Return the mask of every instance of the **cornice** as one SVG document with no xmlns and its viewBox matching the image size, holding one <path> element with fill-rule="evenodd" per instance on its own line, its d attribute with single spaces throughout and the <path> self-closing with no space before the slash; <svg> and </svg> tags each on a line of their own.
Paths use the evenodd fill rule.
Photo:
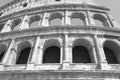
<svg viewBox="0 0 120 80">
<path fill-rule="evenodd" d="M 18 3 L 23 1 L 25 0 L 14 0 L 10 2 L 1 7 L 0 6 L 0 11 L 3 10 L 8 7 Z"/>
<path fill-rule="evenodd" d="M 120 36 L 119 33 L 120 35 L 120 29 L 114 28 L 109 28 L 94 26 L 77 26 L 67 25 L 65 26 L 54 26 L 54 27 L 52 26 L 48 27 L 40 26 L 40 28 L 34 28 L 22 30 L 16 31 L 7 32 L 3 33 L 0 34 L 0 39 L 3 40 L 14 38 L 33 36 L 40 35 L 40 36 L 51 35 L 57 35 L 55 34 L 59 35 L 64 34 L 66 32 L 68 32 L 70 34 L 77 35 L 75 34 L 80 35 L 89 35 L 87 36 L 91 35 L 95 34 L 95 35 L 108 37 L 111 38 L 109 37 L 113 38 L 117 38 L 117 40 Z"/>
<path fill-rule="evenodd" d="M 91 5 L 85 5 L 79 4 L 81 5 L 75 4 L 60 4 L 62 5 L 57 5 L 43 6 L 29 9 L 18 11 L 20 12 L 17 12 L 4 16 L 0 18 L 0 21 L 2 21 L 6 20 L 10 18 L 18 17 L 26 14 L 29 14 L 41 12 L 51 11 L 60 10 L 86 10 L 97 11 L 101 11 L 106 12 L 110 10 L 107 8 L 102 9 L 102 7 L 100 10 L 100 7 Z"/>
<path fill-rule="evenodd" d="M 68 74 L 71 79 L 74 79 L 74 76 L 73 75 L 80 76 L 84 77 L 82 76 L 92 77 L 93 79 L 95 78 L 99 78 L 103 79 L 101 78 L 113 77 L 118 78 L 120 74 L 120 72 L 119 71 L 107 70 L 97 70 L 91 71 L 93 70 L 89 71 L 86 71 L 82 70 L 84 71 L 80 70 L 17 70 L 19 71 L 16 70 L 14 71 L 1 71 L 0 73 L 1 77 L 2 75 L 6 76 L 4 75 L 8 76 L 12 75 L 14 77 L 15 76 L 24 77 L 25 79 L 25 74 L 27 78 L 29 76 L 30 78 L 30 75 L 34 75 L 35 77 L 34 78 L 37 79 L 37 76 L 42 77 L 40 76 L 44 77 L 42 76 L 48 76 L 46 78 L 51 75 L 52 77 L 52 75 L 57 77 L 58 75 L 60 78 L 60 74 L 62 77 L 62 75 L 66 75 L 67 76 Z M 76 78 L 81 79 L 79 77 Z M 62 78 L 65 79 L 65 78 L 66 77 Z M 33 76 L 31 77 L 33 78 Z"/>
</svg>

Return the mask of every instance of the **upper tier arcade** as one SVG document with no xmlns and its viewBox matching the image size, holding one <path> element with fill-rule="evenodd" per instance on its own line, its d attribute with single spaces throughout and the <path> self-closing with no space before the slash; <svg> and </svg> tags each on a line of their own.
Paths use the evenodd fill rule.
<svg viewBox="0 0 120 80">
<path fill-rule="evenodd" d="M 6 15 L 21 11 L 23 10 L 35 8 L 44 6 L 61 5 L 61 4 L 64 5 L 71 4 L 86 5 L 91 5 L 95 6 L 96 5 L 94 1 L 92 0 L 13 0 L 13 1 L 7 4 L 0 8 L 0 16 L 6 16 Z M 98 8 L 102 6 L 100 6 L 98 7 L 97 5 Z"/>
</svg>

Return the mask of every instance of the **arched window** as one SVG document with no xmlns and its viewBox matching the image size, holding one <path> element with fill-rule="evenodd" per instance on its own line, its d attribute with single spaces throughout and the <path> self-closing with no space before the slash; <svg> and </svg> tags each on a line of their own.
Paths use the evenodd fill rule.
<svg viewBox="0 0 120 80">
<path fill-rule="evenodd" d="M 1 44 L 0 47 L 0 63 L 2 61 L 3 57 L 4 56 L 7 49 L 7 47 L 5 45 Z"/>
<path fill-rule="evenodd" d="M 0 16 L 2 16 L 3 12 L 0 12 Z"/>
<path fill-rule="evenodd" d="M 77 40 L 75 40 L 73 44 L 72 54 L 73 58 L 73 63 L 91 63 L 92 61 L 90 57 L 90 50 L 91 46 L 89 42 L 87 40 L 79 39 Z"/>
<path fill-rule="evenodd" d="M 103 46 L 104 51 L 106 58 L 106 59 L 109 65 L 110 64 L 118 64 L 119 62 L 118 63 L 119 59 L 120 55 L 119 56 L 120 51 L 120 47 L 118 46 L 119 45 L 114 42 L 110 41 L 106 41 Z"/>
<path fill-rule="evenodd" d="M 21 20 L 19 17 L 18 19 L 16 19 L 12 21 L 11 30 L 18 30 L 20 26 Z"/>
<path fill-rule="evenodd" d="M 58 25 L 62 25 L 62 14 L 58 13 L 53 13 L 50 17 L 49 21 L 49 25 L 52 26 Z"/>
<path fill-rule="evenodd" d="M 0 33 L 4 27 L 5 23 L 0 23 Z"/>
<path fill-rule="evenodd" d="M 45 42 L 44 48 L 44 52 L 43 55 L 44 53 L 43 58 L 43 63 L 60 63 L 60 46 L 59 48 L 60 45 L 58 41 L 56 40 L 49 40 Z"/>
<path fill-rule="evenodd" d="M 80 13 L 73 13 L 71 16 L 71 25 L 85 25 L 86 24 L 85 19 L 85 18 L 84 14 Z"/>
<path fill-rule="evenodd" d="M 29 42 L 25 41 L 26 42 L 23 42 L 18 45 L 18 49 L 17 50 L 18 52 L 16 64 L 27 64 L 27 63 L 31 49 L 31 44 Z"/>
<path fill-rule="evenodd" d="M 39 15 L 35 15 L 37 16 L 33 16 L 30 18 L 30 22 L 29 25 L 30 23 L 30 28 L 34 28 L 39 27 L 40 17 Z"/>
<path fill-rule="evenodd" d="M 101 15 L 97 14 L 96 14 L 92 17 L 94 17 L 96 27 L 97 26 L 106 27 L 110 27 L 109 26 L 105 17 Z"/>
<path fill-rule="evenodd" d="M 23 5 L 23 7 L 27 7 L 28 3 L 25 2 Z"/>
</svg>

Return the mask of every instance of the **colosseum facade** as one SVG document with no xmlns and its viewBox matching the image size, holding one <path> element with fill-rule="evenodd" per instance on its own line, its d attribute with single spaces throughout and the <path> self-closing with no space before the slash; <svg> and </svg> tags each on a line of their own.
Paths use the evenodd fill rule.
<svg viewBox="0 0 120 80">
<path fill-rule="evenodd" d="M 0 66 L 0 80 L 119 80 L 120 78 L 120 27 L 111 15 L 109 8 L 96 4 L 94 0 L 14 0 L 0 8 Z"/>
</svg>

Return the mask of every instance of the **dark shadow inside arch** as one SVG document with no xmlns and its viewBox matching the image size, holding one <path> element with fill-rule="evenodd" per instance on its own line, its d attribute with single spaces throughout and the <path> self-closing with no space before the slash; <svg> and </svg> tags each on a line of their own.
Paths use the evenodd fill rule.
<svg viewBox="0 0 120 80">
<path fill-rule="evenodd" d="M 31 48 L 32 47 L 27 47 L 23 49 L 22 49 L 19 54 L 19 56 L 17 60 L 16 64 L 27 64 L 27 63 L 29 56 Z"/>
<path fill-rule="evenodd" d="M 12 30 L 18 30 L 19 28 L 20 22 L 21 24 L 21 19 L 19 18 L 20 19 L 16 19 L 12 22 L 11 29 Z"/>
<path fill-rule="evenodd" d="M 73 47 L 73 52 L 72 50 L 73 58 L 73 63 L 91 63 L 89 52 L 87 48 L 83 46 L 77 46 Z"/>
<path fill-rule="evenodd" d="M 40 26 L 39 24 L 40 20 L 40 16 L 38 15 L 31 17 L 30 20 L 30 28 L 36 28 Z"/>
<path fill-rule="evenodd" d="M 0 45 L 0 62 L 1 62 L 6 52 L 7 48 L 5 45 Z"/>
<path fill-rule="evenodd" d="M 44 51 L 43 62 L 44 63 L 60 63 L 60 48 L 56 46 L 53 46 L 49 47 Z"/>
<path fill-rule="evenodd" d="M 62 14 L 58 13 L 55 13 L 51 14 L 49 21 L 49 25 L 51 26 L 62 25 Z"/>
<path fill-rule="evenodd" d="M 94 17 L 95 22 L 96 26 L 107 27 L 109 27 L 108 23 L 105 17 L 101 15 L 97 14 L 95 14 Z"/>
<path fill-rule="evenodd" d="M 3 57 L 5 53 L 5 50 L 1 52 L 0 55 L 0 62 L 1 62 Z"/>
<path fill-rule="evenodd" d="M 3 29 L 5 24 L 0 24 L 0 31 L 2 31 L 2 29 Z"/>
<path fill-rule="evenodd" d="M 85 18 L 84 14 L 80 13 L 73 13 L 71 16 L 71 25 L 85 25 Z"/>
<path fill-rule="evenodd" d="M 118 64 L 118 61 L 113 50 L 109 48 L 105 47 L 103 48 L 105 53 L 106 59 L 108 63 L 109 64 Z"/>
</svg>

